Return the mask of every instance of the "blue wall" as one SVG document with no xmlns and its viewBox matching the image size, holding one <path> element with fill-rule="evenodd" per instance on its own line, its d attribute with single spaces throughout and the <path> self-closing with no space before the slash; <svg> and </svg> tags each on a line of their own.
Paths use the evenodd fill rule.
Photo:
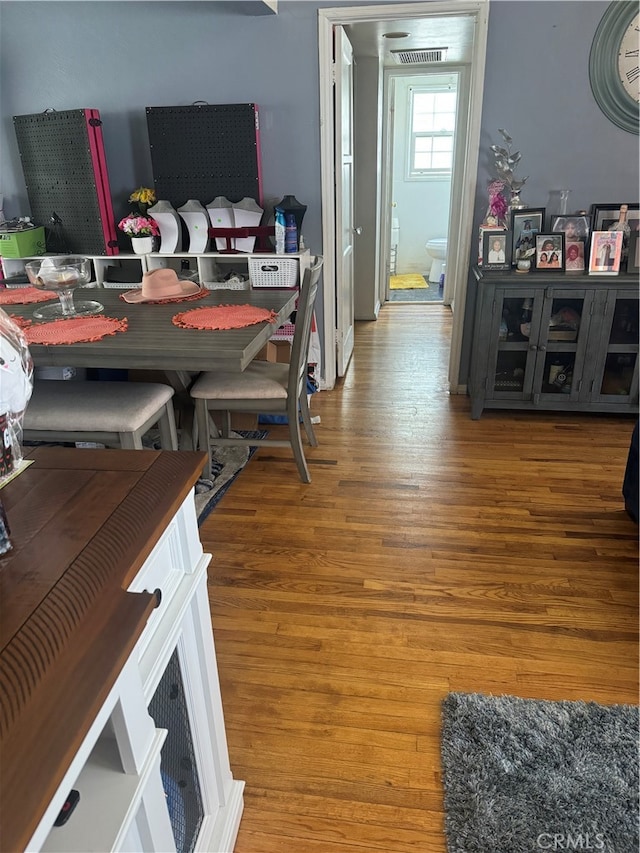
<svg viewBox="0 0 640 853">
<path fill-rule="evenodd" d="M 264 198 L 276 201 L 289 192 L 308 206 L 304 230 L 308 245 L 318 252 L 321 232 L 320 206 L 319 119 L 316 5 L 286 2 L 278 16 L 248 16 L 242 13 L 242 3 L 186 2 L 3 2 L 0 6 L 0 54 L 2 126 L 2 151 L 0 192 L 4 193 L 6 216 L 23 214 L 29 211 L 12 124 L 12 115 L 90 107 L 100 110 L 115 217 L 126 213 L 128 194 L 138 185 L 153 185 L 144 107 L 188 104 L 200 100 L 210 103 L 257 103 L 260 108 Z"/>
<path fill-rule="evenodd" d="M 278 16 L 247 17 L 240 3 L 190 2 L 0 2 L 0 192 L 4 193 L 7 217 L 29 212 L 12 122 L 12 115 L 88 107 L 97 108 L 101 115 L 115 216 L 125 212 L 127 196 L 136 185 L 152 183 L 144 107 L 185 104 L 200 100 L 212 103 L 258 103 L 261 113 L 263 184 L 265 201 L 291 193 L 308 206 L 303 229 L 308 247 L 321 252 L 321 208 L 317 27 L 317 8 L 359 4 L 340 2 L 280 2 Z M 486 185 L 493 174 L 488 145 L 497 141 L 497 127 L 507 127 L 522 153 L 523 173 L 531 175 L 522 197 L 529 206 L 547 206 L 551 189 L 572 188 L 571 207 L 638 200 L 638 137 L 618 129 L 605 118 L 594 101 L 588 81 L 588 56 L 593 35 L 608 3 L 565 0 L 497 0 L 491 4 L 477 197 L 473 201 L 478 224 L 486 208 Z M 465 334 L 461 380 L 466 376 L 469 341 Z M 471 284 L 466 312 L 472 318 L 474 294 Z"/>
<path fill-rule="evenodd" d="M 514 141 L 514 149 L 522 152 L 522 168 L 517 170 L 518 177 L 530 176 L 522 192 L 522 201 L 529 207 L 545 207 L 549 213 L 557 212 L 558 196 L 552 192 L 561 188 L 571 188 L 570 210 L 589 209 L 592 204 L 639 202 L 639 137 L 619 129 L 604 116 L 592 95 L 589 80 L 589 54 L 595 31 L 610 2 L 576 2 L 500 0 L 491 4 L 488 38 L 479 163 L 474 222 L 479 226 L 487 209 L 486 186 L 496 175 L 489 146 L 500 141 L 498 127 L 507 128 Z M 475 297 L 474 278 L 469 276 L 460 379 L 464 383 L 468 370 Z M 477 240 L 473 240 L 471 263 L 476 261 Z"/>
</svg>

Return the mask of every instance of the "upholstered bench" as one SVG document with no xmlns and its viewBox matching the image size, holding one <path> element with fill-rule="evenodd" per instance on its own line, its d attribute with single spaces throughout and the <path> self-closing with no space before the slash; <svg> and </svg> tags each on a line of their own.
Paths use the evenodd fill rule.
<svg viewBox="0 0 640 853">
<path fill-rule="evenodd" d="M 91 441 L 126 449 L 142 449 L 142 436 L 157 423 L 159 430 L 162 449 L 177 450 L 177 434 L 172 399 L 174 392 L 170 386 L 158 383 L 107 381 L 35 380 L 33 393 L 24 416 L 23 438 L 28 441 Z"/>
</svg>

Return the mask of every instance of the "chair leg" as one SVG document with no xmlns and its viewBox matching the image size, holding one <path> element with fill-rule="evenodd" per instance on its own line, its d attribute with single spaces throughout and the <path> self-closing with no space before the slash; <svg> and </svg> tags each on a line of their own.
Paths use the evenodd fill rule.
<svg viewBox="0 0 640 853">
<path fill-rule="evenodd" d="M 315 447 L 319 445 L 313 429 L 306 393 L 304 391 L 300 398 L 300 411 L 305 429 L 310 445 Z"/>
<path fill-rule="evenodd" d="M 178 441 L 175 417 L 172 401 L 170 399 L 165 406 L 162 414 L 158 421 L 158 425 L 160 433 L 160 440 L 161 448 L 167 450 L 178 450 Z"/>
<path fill-rule="evenodd" d="M 222 425 L 222 436 L 226 438 L 230 438 L 231 428 L 231 412 L 227 410 L 222 412 L 221 411 Z"/>
<path fill-rule="evenodd" d="M 119 433 L 120 445 L 122 449 L 131 449 L 142 450 L 143 448 L 142 437 L 135 432 L 125 432 L 123 433 Z"/>
<path fill-rule="evenodd" d="M 288 405 L 288 421 L 290 441 L 291 446 L 298 470 L 300 478 L 304 483 L 310 483 L 311 479 L 305 457 L 302 442 L 297 406 Z"/>
<path fill-rule="evenodd" d="M 209 436 L 209 417 L 206 400 L 196 398 L 195 403 L 196 418 L 198 435 L 198 449 L 207 453 L 208 457 L 208 461 L 204 473 L 205 478 L 211 478 L 212 451 Z"/>
</svg>

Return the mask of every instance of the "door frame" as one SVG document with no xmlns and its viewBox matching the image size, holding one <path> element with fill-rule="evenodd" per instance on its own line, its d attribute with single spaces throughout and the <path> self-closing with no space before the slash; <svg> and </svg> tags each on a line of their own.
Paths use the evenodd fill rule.
<svg viewBox="0 0 640 853">
<path fill-rule="evenodd" d="M 469 204 L 462 204 L 459 226 L 452 235 L 458 246 L 449 244 L 450 257 L 470 258 L 480 139 L 482 102 L 490 0 L 431 0 L 423 3 L 318 9 L 318 20 L 322 220 L 322 244 L 325 261 L 323 269 L 323 297 L 324 319 L 322 388 L 333 389 L 336 379 L 336 313 L 335 240 L 336 234 L 335 153 L 334 140 L 335 132 L 333 96 L 333 27 L 348 24 L 434 17 L 455 17 L 466 14 L 474 16 L 476 23 L 470 79 L 468 129 L 463 161 L 462 198 L 470 200 Z M 454 393 L 466 392 L 466 386 L 459 386 L 459 376 L 468 274 L 467 263 L 453 265 L 454 287 L 458 307 L 453 316 L 449 371 L 450 390 Z M 382 212 L 381 223 L 387 219 L 387 212 Z M 378 201 L 379 207 L 383 200 L 382 195 Z"/>
</svg>

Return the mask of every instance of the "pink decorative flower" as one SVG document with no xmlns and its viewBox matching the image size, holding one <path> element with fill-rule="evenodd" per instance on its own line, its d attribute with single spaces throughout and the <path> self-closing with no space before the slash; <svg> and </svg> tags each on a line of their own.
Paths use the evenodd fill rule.
<svg viewBox="0 0 640 853">
<path fill-rule="evenodd" d="M 499 222 L 504 221 L 508 208 L 508 204 L 503 194 L 505 183 L 500 180 L 494 180 L 489 184 L 488 189 L 489 204 L 488 215 L 492 216 Z"/>
<path fill-rule="evenodd" d="M 143 236 L 158 236 L 160 233 L 159 228 L 156 222 L 153 218 L 144 216 L 138 216 L 130 214 L 118 222 L 118 228 L 130 237 Z"/>
</svg>

